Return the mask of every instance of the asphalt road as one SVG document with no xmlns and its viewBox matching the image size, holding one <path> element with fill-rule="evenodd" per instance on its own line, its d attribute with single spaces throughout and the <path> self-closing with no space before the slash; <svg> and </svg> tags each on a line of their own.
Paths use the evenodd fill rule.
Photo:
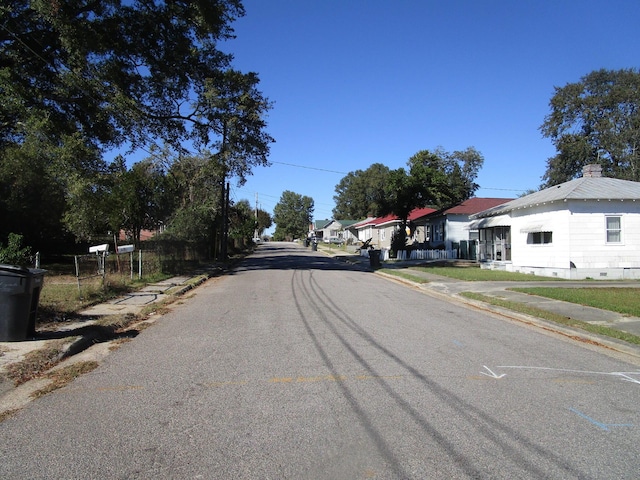
<svg viewBox="0 0 640 480">
<path fill-rule="evenodd" d="M 108 356 L 99 368 L 59 390 L 36 401 L 0 425 L 0 478 L 128 478 L 280 479 L 575 478 L 638 478 L 640 467 L 640 367 L 602 351 L 454 303 L 441 300 L 293 244 L 265 244 L 231 274 L 205 283 L 146 331 Z"/>
</svg>

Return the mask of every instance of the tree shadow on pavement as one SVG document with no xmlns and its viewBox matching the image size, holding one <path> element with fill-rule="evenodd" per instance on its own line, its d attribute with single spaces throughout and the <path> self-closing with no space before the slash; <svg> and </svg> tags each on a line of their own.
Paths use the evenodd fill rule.
<svg viewBox="0 0 640 480">
<path fill-rule="evenodd" d="M 122 330 L 122 327 L 114 325 L 109 326 L 97 325 L 88 325 L 77 328 L 66 330 L 38 332 L 35 338 L 43 340 L 50 340 L 76 337 L 80 337 L 68 347 L 61 359 L 64 359 L 80 353 L 95 344 L 107 342 L 122 339 L 135 338 L 141 331 L 134 329 Z"/>
</svg>

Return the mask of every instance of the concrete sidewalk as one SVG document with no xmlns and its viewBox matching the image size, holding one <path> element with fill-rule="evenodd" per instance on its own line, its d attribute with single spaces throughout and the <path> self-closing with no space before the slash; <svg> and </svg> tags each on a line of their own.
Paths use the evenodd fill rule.
<svg viewBox="0 0 640 480">
<path fill-rule="evenodd" d="M 10 396 L 15 389 L 12 381 L 4 377 L 8 367 L 23 360 L 29 353 L 45 348 L 46 344 L 54 339 L 70 339 L 60 356 L 63 360 L 69 351 L 70 353 L 84 345 L 105 341 L 96 337 L 100 333 L 96 323 L 106 316 L 123 314 L 138 315 L 142 313 L 145 308 L 168 301 L 175 297 L 183 294 L 214 276 L 223 272 L 222 268 L 214 266 L 196 271 L 190 275 L 177 276 L 147 286 L 140 290 L 106 302 L 91 307 L 79 312 L 83 319 L 78 321 L 70 322 L 62 322 L 53 326 L 36 328 L 36 336 L 25 341 L 7 342 L 0 342 L 0 408 L 0 413 L 16 403 Z M 22 401 L 25 395 L 18 392 L 17 397 Z"/>
</svg>

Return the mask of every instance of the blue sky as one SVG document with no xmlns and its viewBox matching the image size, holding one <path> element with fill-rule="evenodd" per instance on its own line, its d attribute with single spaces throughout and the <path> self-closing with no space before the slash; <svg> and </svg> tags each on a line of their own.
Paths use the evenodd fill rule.
<svg viewBox="0 0 640 480">
<path fill-rule="evenodd" d="M 556 153 L 552 145 L 539 131 L 555 88 L 577 81 L 594 69 L 640 68 L 639 0 L 438 0 L 244 0 L 246 16 L 233 23 L 237 38 L 222 45 L 223 50 L 234 53 L 234 67 L 259 73 L 261 91 L 275 104 L 268 117 L 268 131 L 277 141 L 271 148 L 272 167 L 255 169 L 244 186 L 231 185 L 233 200 L 248 199 L 254 205 L 256 193 L 260 207 L 270 213 L 285 189 L 314 198 L 316 219 L 331 218 L 336 185 L 349 172 L 380 162 L 393 169 L 403 167 L 415 152 L 441 147 L 450 152 L 473 146 L 483 154 L 485 162 L 478 176 L 476 197 L 515 197 L 524 191 L 539 188 L 547 159 Z"/>
</svg>

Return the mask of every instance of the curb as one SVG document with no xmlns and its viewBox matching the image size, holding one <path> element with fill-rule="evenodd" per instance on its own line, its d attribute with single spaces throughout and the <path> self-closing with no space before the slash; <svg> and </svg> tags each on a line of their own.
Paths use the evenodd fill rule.
<svg viewBox="0 0 640 480">
<path fill-rule="evenodd" d="M 410 287 L 432 297 L 451 302 L 452 301 L 472 309 L 495 315 L 536 328 L 559 335 L 574 341 L 603 348 L 621 354 L 627 355 L 640 361 L 640 347 L 612 338 L 599 335 L 582 330 L 565 326 L 534 316 L 514 311 L 510 309 L 471 299 L 455 294 L 445 294 L 429 288 L 425 288 L 423 284 L 382 272 L 375 271 L 376 274 L 384 278 Z"/>
<path fill-rule="evenodd" d="M 0 422 L 25 406 L 34 399 L 32 395 L 52 382 L 50 379 L 46 378 L 47 373 L 62 367 L 85 361 L 87 357 L 96 357 L 101 359 L 107 355 L 111 342 L 134 337 L 140 332 L 134 326 L 148 321 L 147 316 L 138 313 L 133 320 L 124 327 L 124 331 L 119 334 L 110 331 L 109 327 L 95 326 L 96 320 L 88 322 L 84 325 L 85 331 L 78 335 L 76 339 L 71 341 L 62 348 L 55 365 L 41 372 L 34 378 L 15 387 L 13 380 L 0 378 Z M 176 298 L 201 285 L 211 278 L 222 274 L 226 269 L 217 267 L 192 277 L 187 282 L 168 295 L 169 298 Z M 31 350 L 36 351 L 43 349 L 46 341 L 55 339 L 54 335 L 49 339 L 43 339 L 42 347 Z M 7 363 L 6 366 L 22 361 L 22 358 L 13 362 Z M 164 305 L 172 302 L 165 299 Z M 92 353 L 87 353 L 90 349 Z"/>
</svg>

